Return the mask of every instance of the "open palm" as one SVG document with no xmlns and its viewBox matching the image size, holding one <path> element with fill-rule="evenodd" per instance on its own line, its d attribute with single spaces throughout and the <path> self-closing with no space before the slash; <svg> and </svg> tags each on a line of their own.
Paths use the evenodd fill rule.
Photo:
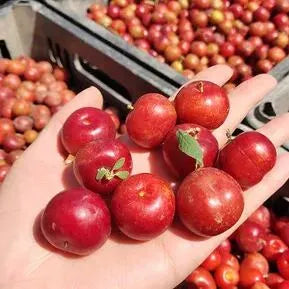
<svg viewBox="0 0 289 289">
<path fill-rule="evenodd" d="M 287 180 L 289 173 L 289 154 L 280 155 L 275 166 L 265 177 L 262 182 L 245 192 L 245 207 L 243 215 L 236 226 L 223 234 L 209 239 L 198 239 L 188 232 L 181 225 L 175 225 L 159 237 L 149 242 L 136 242 L 128 239 L 119 233 L 114 233 L 101 249 L 89 256 L 80 258 L 65 255 L 47 245 L 38 233 L 37 216 L 51 198 L 65 188 L 78 186 L 73 177 L 71 167 L 65 167 L 62 156 L 59 152 L 57 135 L 64 121 L 72 112 L 81 107 L 88 106 L 102 107 L 102 96 L 96 88 L 89 88 L 81 93 L 58 113 L 54 117 L 38 138 L 15 164 L 2 186 L 0 194 L 0 289 L 84 289 L 168 289 L 176 286 L 224 239 Z M 224 124 L 214 132 L 221 148 L 226 140 L 226 130 L 233 130 L 256 103 L 275 86 L 275 81 L 270 75 L 260 75 L 243 83 L 230 94 L 231 109 L 228 117 Z M 133 173 L 148 172 L 159 174 L 173 182 L 167 174 L 159 150 L 148 152 L 136 147 L 126 138 L 127 143 L 131 150 L 134 164 Z M 284 115 L 265 125 L 260 131 L 271 139 L 277 147 L 289 138 L 289 132 L 287 128 L 289 121 L 289 115 Z M 195 79 L 209 80 L 221 85 L 228 81 L 232 73 L 231 69 L 220 64 L 198 74 Z"/>
</svg>

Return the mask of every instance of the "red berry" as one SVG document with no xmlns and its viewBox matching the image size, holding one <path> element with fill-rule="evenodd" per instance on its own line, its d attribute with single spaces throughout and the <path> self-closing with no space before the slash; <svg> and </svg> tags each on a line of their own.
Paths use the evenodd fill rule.
<svg viewBox="0 0 289 289">
<path fill-rule="evenodd" d="M 130 153 L 126 146 L 118 140 L 98 140 L 96 141 L 90 142 L 78 150 L 74 163 L 74 173 L 79 183 L 88 189 L 101 194 L 108 194 L 112 192 L 121 181 L 129 176 L 132 168 L 132 161 Z"/>
<path fill-rule="evenodd" d="M 194 171 L 200 164 L 196 159 L 184 152 L 180 148 L 182 135 L 178 135 L 181 133 L 185 133 L 192 137 L 195 140 L 202 151 L 203 155 L 202 161 L 202 165 L 206 167 L 209 166 L 213 166 L 216 160 L 218 152 L 218 144 L 215 138 L 211 132 L 205 128 L 198 125 L 191 124 L 187 123 L 187 124 L 178 125 L 169 133 L 165 139 L 163 146 L 163 153 L 164 159 L 167 165 L 171 171 L 174 175 L 179 177 L 183 177 L 187 176 L 190 172 Z"/>
<path fill-rule="evenodd" d="M 176 122 L 176 113 L 175 109 L 173 105 L 165 96 L 155 93 L 151 93 L 141 96 L 134 105 L 134 109 L 128 114 L 126 121 L 126 125 L 128 134 L 131 139 L 137 144 L 142 147 L 147 148 L 152 148 L 157 146 L 161 144 L 166 136 L 170 130 L 172 130 Z"/>
<path fill-rule="evenodd" d="M 65 122 L 62 128 L 61 133 L 61 138 L 64 148 L 71 154 L 76 154 L 80 147 L 91 141 L 100 139 L 104 139 L 111 140 L 115 138 L 116 133 L 114 124 L 110 117 L 107 113 L 100 110 L 96 108 L 89 107 L 85 107 L 77 110 L 70 115 Z"/>
<path fill-rule="evenodd" d="M 241 188 L 235 180 L 225 173 L 215 168 L 202 168 L 192 173 L 186 177 L 178 189 L 177 198 L 178 210 L 179 216 L 185 226 L 194 233 L 201 236 L 212 236 L 217 235 L 231 228 L 238 220 L 243 210 L 244 204 Z"/>
<path fill-rule="evenodd" d="M 235 49 L 234 44 L 233 46 L 230 42 L 226 42 L 222 44 L 220 48 L 220 52 L 224 57 L 228 57 L 233 56 L 235 52 Z"/>
<path fill-rule="evenodd" d="M 211 289 L 217 289 L 216 284 L 214 279 L 210 272 L 205 269 L 201 267 L 200 267 L 195 270 L 186 278 L 186 282 L 194 288 Z"/>
<path fill-rule="evenodd" d="M 260 251 L 263 247 L 265 243 L 264 238 L 265 240 L 265 232 L 263 228 L 259 225 L 255 223 L 248 221 L 246 221 L 243 225 L 239 227 L 236 233 L 236 240 L 239 247 L 245 252 L 256 252 Z"/>
<path fill-rule="evenodd" d="M 239 272 L 233 268 L 227 265 L 220 265 L 216 270 L 214 275 L 216 283 L 219 288 L 226 289 L 231 289 L 232 287 L 237 285 L 239 281 Z"/>
<path fill-rule="evenodd" d="M 289 278 L 289 250 L 287 250 L 281 254 L 277 259 L 277 266 L 278 270 L 282 277 L 288 280 Z"/>
<path fill-rule="evenodd" d="M 267 260 L 264 256 L 259 253 L 251 253 L 247 255 L 246 255 L 241 264 L 241 270 L 245 268 L 248 269 L 256 269 L 261 272 L 263 276 L 267 276 L 269 272 L 269 264 Z"/>
<path fill-rule="evenodd" d="M 263 228 L 267 230 L 270 228 L 271 222 L 271 218 L 270 211 L 264 206 L 260 206 L 248 219 L 248 220 L 256 223 L 263 227 Z"/>
<path fill-rule="evenodd" d="M 266 173 L 272 169 L 276 161 L 276 149 L 270 140 L 265 136 L 257 132 L 245 132 L 238 136 L 222 149 L 219 156 L 219 167 L 236 179 L 243 188 L 247 188 L 260 182 Z"/>
<path fill-rule="evenodd" d="M 138 174 L 131 177 L 124 181 L 118 186 L 113 195 L 111 205 L 111 209 L 119 229 L 126 235 L 131 238 L 138 240 L 149 240 L 159 235 L 166 230 L 173 220 L 175 208 L 175 196 L 168 183 L 159 177 L 151 174 Z"/>
<path fill-rule="evenodd" d="M 100 196 L 88 190 L 80 188 L 74 188 L 62 192 L 58 194 L 49 202 L 44 211 L 41 220 L 41 227 L 43 234 L 49 243 L 55 247 L 64 251 L 79 255 L 86 255 L 90 253 L 103 245 L 109 236 L 111 231 L 111 223 L 109 211 L 105 203 L 100 197 Z"/>
<path fill-rule="evenodd" d="M 266 279 L 266 284 L 272 289 L 276 289 L 277 285 L 283 282 L 284 280 L 279 274 L 275 273 L 269 273 Z"/>
<path fill-rule="evenodd" d="M 265 236 L 265 243 L 263 248 L 262 251 L 263 256 L 269 261 L 276 261 L 279 255 L 288 249 L 287 245 L 277 236 L 272 234 L 269 234 Z"/>
<path fill-rule="evenodd" d="M 255 283 L 260 282 L 264 282 L 264 279 L 261 272 L 259 270 L 251 268 L 245 267 L 246 268 L 241 268 L 240 273 L 240 280 L 239 285 L 243 287 L 241 288 L 248 288 L 252 287 Z"/>
<path fill-rule="evenodd" d="M 219 251 L 218 250 L 214 250 L 205 260 L 201 265 L 203 268 L 209 271 L 215 271 L 217 267 L 221 264 L 222 258 L 222 257 Z"/>
<path fill-rule="evenodd" d="M 225 120 L 228 114 L 229 110 L 229 102 L 228 97 L 224 89 L 213 83 L 208 81 L 196 81 L 190 83 L 182 88 L 178 93 L 175 100 L 175 106 L 180 123 L 193 123 L 201 125 L 208 129 L 214 129 L 220 126 Z"/>
<path fill-rule="evenodd" d="M 218 247 L 217 250 L 218 248 L 218 250 L 221 254 L 222 255 L 226 253 L 230 253 L 231 251 L 231 244 L 229 240 L 227 239 L 223 241 L 222 242 Z"/>
<path fill-rule="evenodd" d="M 31 81 L 35 82 L 39 80 L 41 76 L 41 72 L 37 66 L 28 66 L 25 71 L 24 74 L 24 78 L 30 81 Z"/>
<path fill-rule="evenodd" d="M 4 139 L 2 145 L 4 149 L 8 152 L 19 149 L 22 149 L 25 145 L 25 141 L 23 135 L 17 134 L 8 134 Z"/>
<path fill-rule="evenodd" d="M 221 264 L 229 266 L 234 269 L 234 270 L 239 271 L 240 267 L 240 265 L 238 259 L 233 255 L 228 252 L 225 252 L 224 254 L 223 252 Z"/>
<path fill-rule="evenodd" d="M 289 287 L 289 281 L 288 280 L 284 280 L 284 281 L 276 286 L 276 289 L 288 289 Z"/>
</svg>

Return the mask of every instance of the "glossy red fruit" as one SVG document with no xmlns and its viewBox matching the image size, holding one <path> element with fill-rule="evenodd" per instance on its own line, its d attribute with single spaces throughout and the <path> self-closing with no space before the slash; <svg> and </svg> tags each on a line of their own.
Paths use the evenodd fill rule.
<svg viewBox="0 0 289 289">
<path fill-rule="evenodd" d="M 229 110 L 229 102 L 228 97 L 224 89 L 213 83 L 208 81 L 196 81 L 190 83 L 182 88 L 178 93 L 175 99 L 175 107 L 177 112 L 178 118 L 181 123 L 193 123 L 201 125 L 208 129 L 214 129 L 220 126 L 225 120 L 228 114 Z"/>
<path fill-rule="evenodd" d="M 273 288 L 269 288 L 264 282 L 257 282 L 250 288 L 253 289 L 271 289 Z"/>
<path fill-rule="evenodd" d="M 177 116 L 175 109 L 173 105 L 165 96 L 155 93 L 149 93 L 140 97 L 134 105 L 134 109 L 129 113 L 126 119 L 126 125 L 128 134 L 131 139 L 137 144 L 142 147 L 147 148 L 152 148 L 157 146 L 161 144 L 164 140 L 169 131 L 171 131 L 175 125 Z"/>
<path fill-rule="evenodd" d="M 76 154 L 80 147 L 91 141 L 100 139 L 104 139 L 111 140 L 115 138 L 116 133 L 114 124 L 109 115 L 105 112 L 99 109 L 90 107 L 85 107 L 77 110 L 70 115 L 65 122 L 62 128 L 61 133 L 61 138 L 64 148 L 71 154 Z"/>
<path fill-rule="evenodd" d="M 285 279 L 278 274 L 276 273 L 269 273 L 266 279 L 266 284 L 272 289 L 276 289 L 278 285 L 279 284 L 283 282 L 284 280 Z"/>
<path fill-rule="evenodd" d="M 223 43 L 220 47 L 220 51 L 221 55 L 223 55 L 225 57 L 229 57 L 234 55 L 235 51 L 235 46 L 229 42 L 227 42 Z"/>
<path fill-rule="evenodd" d="M 88 189 L 101 194 L 110 194 L 122 180 L 127 178 L 131 172 L 132 168 L 132 162 L 131 155 L 127 147 L 118 140 L 97 140 L 87 144 L 78 150 L 74 163 L 74 173 L 79 183 Z"/>
<path fill-rule="evenodd" d="M 57 248 L 67 252 L 79 255 L 86 255 L 97 249 L 103 245 L 109 236 L 111 231 L 111 220 L 109 211 L 105 203 L 100 197 L 99 195 L 82 188 L 74 188 L 62 192 L 58 194 L 49 202 L 44 211 L 41 220 L 41 228 L 44 236 L 50 244 Z"/>
<path fill-rule="evenodd" d="M 0 87 L 0 103 L 1 103 L 5 100 L 9 98 L 13 98 L 15 95 L 14 91 L 11 88 L 7 87 Z"/>
<path fill-rule="evenodd" d="M 276 286 L 276 289 L 288 289 L 289 287 L 289 281 L 288 280 L 284 280 L 284 281 Z"/>
<path fill-rule="evenodd" d="M 201 265 L 203 268 L 209 271 L 215 271 L 216 268 L 220 266 L 222 259 L 222 257 L 219 251 L 217 250 L 215 250 L 209 255 Z"/>
<path fill-rule="evenodd" d="M 56 67 L 55 69 L 54 67 L 53 76 L 54 76 L 56 80 L 67 82 L 69 77 L 67 70 L 63 69 L 65 68 Z"/>
<path fill-rule="evenodd" d="M 259 270 L 262 274 L 263 276 L 267 276 L 269 272 L 269 264 L 267 260 L 262 254 L 258 253 L 251 253 L 247 255 L 246 255 L 241 264 L 241 270 L 245 268 L 251 269 L 250 268 Z"/>
<path fill-rule="evenodd" d="M 21 81 L 20 77 L 14 74 L 9 74 L 5 76 L 2 83 L 4 85 L 2 86 L 8 87 L 13 90 L 15 90 L 20 86 L 21 82 Z"/>
<path fill-rule="evenodd" d="M 37 66 L 28 66 L 25 71 L 24 74 L 24 78 L 27 80 L 35 82 L 39 80 L 41 76 L 41 72 Z"/>
<path fill-rule="evenodd" d="M 223 241 L 222 241 L 220 245 L 217 248 L 221 255 L 224 255 L 226 253 L 230 253 L 231 251 L 231 244 L 229 240 L 227 239 Z"/>
<path fill-rule="evenodd" d="M 260 251 L 263 247 L 265 243 L 265 232 L 264 228 L 257 224 L 249 221 L 246 221 L 244 224 L 239 227 L 236 233 L 236 240 L 239 247 L 242 251 L 250 253 Z"/>
<path fill-rule="evenodd" d="M 271 218 L 270 211 L 264 206 L 260 206 L 248 219 L 248 221 L 251 221 L 256 223 L 265 228 L 266 230 L 270 228 L 271 222 Z"/>
<path fill-rule="evenodd" d="M 280 230 L 280 234 L 279 232 L 280 237 L 285 243 L 288 247 L 289 243 L 289 224 L 285 224 Z"/>
<path fill-rule="evenodd" d="M 263 179 L 264 175 L 272 169 L 276 161 L 276 149 L 270 140 L 265 136 L 257 132 L 253 131 L 251 132 L 246 132 L 239 135 L 228 144 L 220 151 L 219 160 L 219 167 L 236 179 L 243 188 L 248 188 L 258 183 Z"/>
<path fill-rule="evenodd" d="M 289 224 L 289 217 L 284 216 L 274 220 L 273 225 L 273 231 L 277 234 L 279 235 L 280 234 L 282 229 L 285 225 Z"/>
<path fill-rule="evenodd" d="M 185 226 L 194 233 L 201 236 L 212 236 L 217 235 L 229 229 L 237 222 L 240 217 L 244 207 L 244 203 L 241 189 L 238 183 L 231 177 L 222 171 L 215 168 L 201 168 L 186 177 L 178 189 L 177 198 L 178 210 L 179 216 Z"/>
<path fill-rule="evenodd" d="M 239 271 L 240 267 L 240 265 L 238 259 L 233 255 L 228 252 L 226 252 L 222 254 L 222 259 L 221 264 L 229 266 L 233 268 L 234 270 Z"/>
<path fill-rule="evenodd" d="M 261 272 L 259 270 L 251 268 L 245 267 L 240 269 L 240 280 L 239 285 L 243 287 L 241 288 L 248 288 L 252 287 L 255 283 L 260 282 L 264 282 L 264 279 Z"/>
<path fill-rule="evenodd" d="M 227 265 L 220 265 L 216 270 L 214 274 L 214 277 L 218 288 L 227 289 L 231 289 L 232 287 L 237 285 L 239 281 L 239 272 L 233 268 Z"/>
<path fill-rule="evenodd" d="M 170 170 L 175 176 L 180 177 L 184 177 L 197 168 L 201 166 L 209 167 L 214 165 L 218 154 L 218 145 L 217 141 L 211 132 L 205 128 L 201 126 L 187 123 L 185 124 L 177 125 L 166 137 L 162 147 L 163 155 L 165 161 Z M 180 144 L 181 146 L 184 133 L 188 138 L 193 137 L 192 141 L 196 141 L 198 145 L 202 152 L 202 158 L 201 163 L 197 160 L 192 155 L 188 155 L 184 150 L 180 148 Z M 193 149 L 193 144 L 191 144 L 190 148 Z"/>
<path fill-rule="evenodd" d="M 265 243 L 263 248 L 261 252 L 265 258 L 269 261 L 276 261 L 280 254 L 284 252 L 288 249 L 287 245 L 277 236 L 272 234 L 269 234 L 265 236 Z"/>
<path fill-rule="evenodd" d="M 11 166 L 7 164 L 3 164 L 5 165 L 0 166 L 0 183 L 2 183 L 7 175 L 11 167 Z"/>
<path fill-rule="evenodd" d="M 169 184 L 164 180 L 157 176 L 150 174 L 137 174 L 122 182 L 116 189 L 113 195 L 111 205 L 111 210 L 114 216 L 117 225 L 122 232 L 129 237 L 138 240 L 149 240 L 163 233 L 169 226 L 173 220 L 175 209 L 175 196 Z"/>
<path fill-rule="evenodd" d="M 19 149 L 22 149 L 25 145 L 25 141 L 23 136 L 19 134 L 8 134 L 4 139 L 2 143 L 3 148 L 8 152 Z"/>
<path fill-rule="evenodd" d="M 216 289 L 217 287 L 214 279 L 210 272 L 205 269 L 201 267 L 200 267 L 195 270 L 186 278 L 186 282 L 190 285 L 192 285 L 192 288 L 205 289 Z"/>
<path fill-rule="evenodd" d="M 22 133 L 26 131 L 27 130 L 32 129 L 33 125 L 33 119 L 31 117 L 27 116 L 17 116 L 13 121 L 14 126 L 17 131 Z"/>
<path fill-rule="evenodd" d="M 289 278 L 289 250 L 287 250 L 281 254 L 277 259 L 277 262 L 276 260 L 278 270 L 282 277 L 288 280 Z"/>
</svg>

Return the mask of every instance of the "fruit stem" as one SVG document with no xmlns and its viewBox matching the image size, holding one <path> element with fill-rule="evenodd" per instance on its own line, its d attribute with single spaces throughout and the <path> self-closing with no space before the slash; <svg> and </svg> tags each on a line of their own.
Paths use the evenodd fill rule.
<svg viewBox="0 0 289 289">
<path fill-rule="evenodd" d="M 133 105 L 129 104 L 128 103 L 127 108 L 128 110 L 132 111 L 134 109 Z"/>
<path fill-rule="evenodd" d="M 202 81 L 201 81 L 197 83 L 197 88 L 202 94 L 204 91 L 204 85 Z"/>
<path fill-rule="evenodd" d="M 72 163 L 73 163 L 73 162 L 75 158 L 76 157 L 71 154 L 69 154 L 67 158 L 66 158 L 64 162 L 66 164 L 64 165 L 68 165 Z"/>
<path fill-rule="evenodd" d="M 231 142 L 233 139 L 231 131 L 228 129 L 226 131 L 227 143 Z"/>
</svg>

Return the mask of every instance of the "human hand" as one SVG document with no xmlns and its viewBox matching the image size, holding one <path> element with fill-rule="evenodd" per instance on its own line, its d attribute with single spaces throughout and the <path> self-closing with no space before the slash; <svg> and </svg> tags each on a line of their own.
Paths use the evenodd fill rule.
<svg viewBox="0 0 289 289">
<path fill-rule="evenodd" d="M 96 88 L 89 88 L 81 93 L 58 113 L 53 118 L 37 139 L 14 165 L 1 188 L 0 197 L 0 229 L 1 233 L 0 244 L 0 289 L 104 289 L 166 289 L 173 288 L 204 260 L 209 253 L 224 239 L 228 237 L 240 224 L 289 178 L 289 154 L 280 155 L 275 166 L 260 183 L 244 192 L 245 208 L 241 219 L 233 228 L 218 236 L 207 239 L 200 239 L 185 230 L 182 226 L 175 224 L 167 231 L 156 239 L 146 242 L 133 241 L 118 233 L 113 233 L 111 238 L 97 251 L 87 257 L 73 257 L 62 253 L 47 245 L 37 234 L 37 216 L 53 196 L 65 188 L 78 186 L 73 177 L 71 167 L 66 167 L 57 145 L 57 135 L 64 121 L 72 112 L 81 107 L 88 106 L 102 107 L 102 96 Z M 228 117 L 224 124 L 214 132 L 221 148 L 225 143 L 227 130 L 233 131 L 251 108 L 267 93 L 275 86 L 275 80 L 269 75 L 260 75 L 243 83 L 230 94 L 231 109 Z M 175 181 L 168 175 L 159 150 L 154 150 L 149 152 L 135 146 L 126 138 L 127 143 L 132 153 L 134 166 L 133 173 L 150 172 L 155 173 L 173 182 Z M 265 125 L 259 131 L 269 137 L 276 147 L 289 138 L 288 124 L 289 113 Z M 233 71 L 226 66 L 220 65 L 208 69 L 196 75 L 195 79 L 209 80 L 223 86 L 230 78 Z"/>
</svg>

